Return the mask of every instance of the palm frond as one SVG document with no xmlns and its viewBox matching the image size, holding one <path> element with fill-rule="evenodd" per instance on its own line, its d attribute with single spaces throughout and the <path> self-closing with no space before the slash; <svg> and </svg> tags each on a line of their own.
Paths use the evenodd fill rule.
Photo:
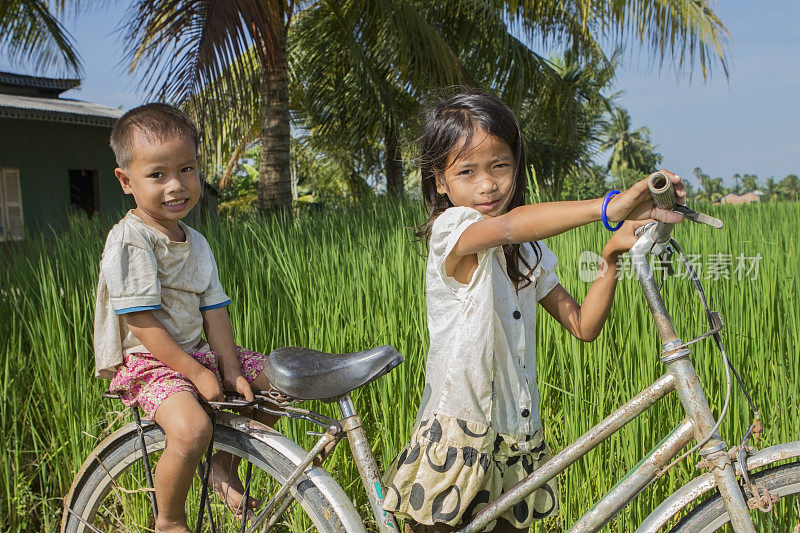
<svg viewBox="0 0 800 533">
<path fill-rule="evenodd" d="M 716 13 L 711 8 L 709 0 L 567 0 L 560 2 L 543 2 L 536 0 L 495 0 L 495 5 L 506 10 L 527 38 L 534 42 L 566 45 L 576 51 L 599 50 L 598 44 L 604 37 L 630 43 L 630 47 L 643 45 L 650 56 L 656 59 L 660 66 L 669 59 L 677 72 L 688 70 L 690 74 L 698 65 L 704 79 L 709 76 L 713 67 L 718 64 L 727 77 L 728 72 L 729 34 Z"/>
<path fill-rule="evenodd" d="M 80 75 L 82 70 L 81 61 L 72 38 L 57 18 L 58 14 L 63 14 L 70 3 L 64 0 L 49 2 L 45 0 L 5 0 L 0 5 L 0 47 L 12 64 L 31 63 L 36 71 L 53 69 L 60 74 Z M 79 3 L 72 2 L 77 10 Z"/>
<path fill-rule="evenodd" d="M 256 89 L 247 76 L 256 69 L 258 64 L 266 66 L 279 62 L 285 53 L 276 37 L 278 25 L 284 24 L 282 11 L 272 4 L 255 0 L 138 0 L 128 12 L 124 38 L 130 46 L 131 52 L 125 57 L 131 72 L 140 72 L 142 88 L 150 98 L 178 103 L 193 99 L 200 116 L 216 118 L 219 113 L 225 113 L 253 102 Z M 219 109 L 209 103 L 227 101 L 233 104 L 233 108 Z M 203 93 L 210 98 L 196 98 Z M 252 47 L 256 53 L 247 53 Z M 222 79 L 222 83 L 211 83 Z"/>
</svg>

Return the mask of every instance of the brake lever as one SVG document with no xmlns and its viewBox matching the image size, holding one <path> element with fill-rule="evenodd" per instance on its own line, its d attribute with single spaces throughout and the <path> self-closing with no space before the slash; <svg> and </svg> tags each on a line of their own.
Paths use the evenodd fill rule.
<svg viewBox="0 0 800 533">
<path fill-rule="evenodd" d="M 676 204 L 671 211 L 683 214 L 688 219 L 694 222 L 708 225 L 717 229 L 721 229 L 723 227 L 723 223 L 721 220 L 703 213 L 697 212 L 682 204 Z"/>
<path fill-rule="evenodd" d="M 718 229 L 723 228 L 723 221 L 705 214 L 697 212 L 683 204 L 678 203 L 673 186 L 667 175 L 660 171 L 650 174 L 648 181 L 648 187 L 650 191 L 655 205 L 660 208 L 682 214 L 691 221 L 698 223 L 702 223 Z"/>
</svg>

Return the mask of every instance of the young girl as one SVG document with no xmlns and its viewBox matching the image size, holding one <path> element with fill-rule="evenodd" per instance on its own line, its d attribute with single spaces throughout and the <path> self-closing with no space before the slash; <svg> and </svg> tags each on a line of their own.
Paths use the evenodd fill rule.
<svg viewBox="0 0 800 533">
<path fill-rule="evenodd" d="M 543 436 L 536 377 L 535 342 L 537 302 L 576 338 L 589 343 L 598 336 L 612 304 L 616 284 L 617 258 L 635 242 L 633 231 L 638 224 L 627 223 L 611 237 L 602 253 L 608 267 L 601 268 L 582 305 L 578 304 L 560 284 L 555 272 L 557 257 L 540 240 L 601 219 L 603 199 L 523 205 L 526 176 L 524 145 L 514 114 L 493 96 L 472 93 L 459 95 L 432 108 L 426 116 L 421 155 L 422 189 L 431 213 L 420 235 L 430 239 L 426 278 L 430 345 L 423 396 L 409 443 L 387 469 L 385 509 L 406 520 L 408 532 L 450 532 L 551 457 Z M 557 488 L 554 479 L 503 514 L 488 530 L 503 531 L 527 530 L 533 521 L 558 512 Z M 607 218 L 613 221 L 658 219 L 679 223 L 683 216 L 653 207 L 645 179 L 606 203 Z M 679 198 L 686 196 L 679 177 L 670 174 Z"/>
<path fill-rule="evenodd" d="M 208 401 L 223 400 L 223 386 L 253 400 L 251 384 L 261 390 L 271 388 L 263 372 L 266 356 L 235 346 L 226 307 L 231 302 L 220 283 L 213 255 L 205 237 L 181 222 L 199 200 L 198 133 L 191 121 L 178 109 L 164 104 L 149 104 L 132 109 L 117 121 L 110 136 L 119 167 L 114 171 L 125 193 L 132 195 L 137 205 L 109 232 L 101 262 L 96 305 L 95 330 L 96 374 L 111 380 L 110 391 L 119 394 L 126 405 L 141 407 L 147 418 L 154 419 L 166 433 L 166 447 L 158 462 L 153 483 L 159 512 L 154 528 L 160 532 L 187 532 L 185 499 L 197 466 L 211 439 L 212 423 L 197 399 L 198 395 Z M 242 485 L 236 473 L 238 462 L 229 454 L 217 453 L 212 463 L 211 482 L 229 507 L 242 518 Z"/>
</svg>

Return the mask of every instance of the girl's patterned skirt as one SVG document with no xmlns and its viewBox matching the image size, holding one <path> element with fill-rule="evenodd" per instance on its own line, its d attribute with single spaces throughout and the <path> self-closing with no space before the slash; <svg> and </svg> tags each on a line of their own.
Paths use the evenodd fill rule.
<svg viewBox="0 0 800 533">
<path fill-rule="evenodd" d="M 496 432 L 483 425 L 435 414 L 432 418 L 421 422 L 412 435 L 410 444 L 401 451 L 391 463 L 384 477 L 384 483 L 387 487 L 384 508 L 402 518 L 429 525 L 440 523 L 456 526 L 470 518 L 488 504 L 552 457 L 543 437 L 541 429 L 521 442 Z M 557 486 L 554 479 L 508 510 L 501 516 L 517 528 L 528 528 L 534 520 L 556 515 L 558 511 Z M 485 530 L 490 530 L 495 526 L 493 522 Z"/>
</svg>

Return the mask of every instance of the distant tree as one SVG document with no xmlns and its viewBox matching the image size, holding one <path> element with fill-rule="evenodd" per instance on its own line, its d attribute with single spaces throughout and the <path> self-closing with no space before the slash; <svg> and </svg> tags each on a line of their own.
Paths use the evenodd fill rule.
<svg viewBox="0 0 800 533">
<path fill-rule="evenodd" d="M 800 195 L 800 178 L 794 174 L 789 174 L 779 182 L 779 186 L 780 194 L 786 199 L 796 201 Z"/>
<path fill-rule="evenodd" d="M 772 176 L 766 181 L 765 187 L 766 199 L 770 202 L 777 202 L 780 198 L 780 193 L 779 186 L 774 177 Z"/>
<path fill-rule="evenodd" d="M 758 181 L 758 176 L 754 174 L 744 174 L 742 177 L 742 185 L 743 191 L 747 192 L 751 192 L 759 188 Z"/>
<path fill-rule="evenodd" d="M 576 170 L 564 179 L 560 199 L 565 200 L 582 200 L 600 197 L 607 191 L 606 182 L 606 171 L 603 165 L 591 164 L 587 164 Z"/>
<path fill-rule="evenodd" d="M 662 156 L 655 152 L 655 146 L 651 143 L 649 128 L 643 127 L 631 131 L 631 123 L 630 116 L 626 110 L 621 108 L 615 108 L 612 112 L 612 117 L 605 132 L 605 137 L 600 150 L 612 150 L 608 163 L 607 168 L 613 176 L 621 178 L 623 172 L 628 170 L 643 174 L 648 174 L 656 170 L 657 165 L 661 162 Z"/>
<path fill-rule="evenodd" d="M 732 191 L 733 192 L 737 194 L 741 194 L 742 190 L 741 181 L 742 177 L 739 173 L 735 173 L 733 176 L 734 184 Z"/>
<path fill-rule="evenodd" d="M 601 135 L 606 123 L 607 111 L 609 104 L 606 95 L 611 87 L 617 56 L 608 61 L 598 58 L 582 62 L 575 54 L 566 53 L 561 56 L 549 59 L 555 76 L 547 78 L 537 91 L 532 91 L 516 110 L 526 145 L 528 162 L 535 170 L 538 182 L 548 196 L 559 199 L 565 180 L 587 179 L 595 175 L 593 157 L 598 152 Z"/>
<path fill-rule="evenodd" d="M 725 190 L 722 183 L 722 177 L 713 178 L 709 175 L 703 172 L 700 167 L 695 167 L 693 173 L 697 181 L 699 182 L 702 192 L 697 195 L 698 199 L 714 202 L 718 202 L 725 194 Z"/>
</svg>

